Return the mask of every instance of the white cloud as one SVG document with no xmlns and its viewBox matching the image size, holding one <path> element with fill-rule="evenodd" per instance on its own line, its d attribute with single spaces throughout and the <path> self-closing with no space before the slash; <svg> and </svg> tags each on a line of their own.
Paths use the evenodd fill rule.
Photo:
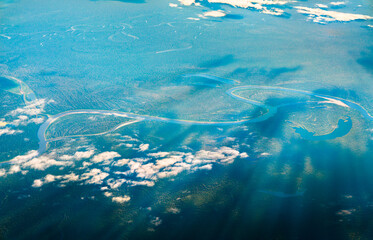
<svg viewBox="0 0 373 240">
<path fill-rule="evenodd" d="M 41 187 L 43 185 L 43 181 L 39 179 L 38 179 L 34 180 L 34 181 L 32 185 L 32 187 L 37 188 Z"/>
<path fill-rule="evenodd" d="M 178 5 L 173 3 L 169 3 L 169 6 L 172 7 L 178 7 Z"/>
<path fill-rule="evenodd" d="M 319 8 L 328 8 L 328 6 L 324 4 L 316 4 L 315 6 Z"/>
<path fill-rule="evenodd" d="M 32 150 L 28 152 L 24 155 L 20 155 L 16 157 L 9 161 L 12 162 L 24 162 L 29 160 L 39 155 L 38 151 L 34 150 Z"/>
<path fill-rule="evenodd" d="M 110 192 L 104 192 L 104 195 L 107 197 L 111 197 L 113 194 Z"/>
<path fill-rule="evenodd" d="M 209 11 L 199 15 L 198 16 L 202 18 L 207 17 L 222 17 L 226 16 L 226 13 L 225 12 L 221 10 L 216 10 L 218 11 Z"/>
<path fill-rule="evenodd" d="M 23 168 L 29 168 L 37 170 L 44 170 L 52 166 L 65 166 L 72 165 L 72 163 L 71 162 L 63 161 L 56 161 L 56 160 L 51 158 L 47 155 L 42 155 L 42 156 L 34 158 L 28 161 L 23 164 L 22 165 Z"/>
<path fill-rule="evenodd" d="M 73 182 L 78 181 L 79 179 L 79 175 L 77 175 L 74 173 L 69 173 L 71 174 L 67 174 L 60 177 L 65 180 L 62 181 L 62 183 Z"/>
<path fill-rule="evenodd" d="M 44 183 L 48 183 L 53 182 L 56 180 L 56 176 L 49 174 L 44 178 Z"/>
<path fill-rule="evenodd" d="M 43 117 L 29 118 L 28 116 L 24 115 L 19 115 L 18 118 L 9 123 L 9 125 L 18 126 L 25 126 L 31 123 L 40 124 L 44 122 L 44 118 Z"/>
<path fill-rule="evenodd" d="M 0 177 L 7 175 L 6 174 L 6 170 L 4 169 L 0 169 Z"/>
<path fill-rule="evenodd" d="M 162 221 L 159 217 L 155 217 L 149 222 L 155 226 L 157 226 L 161 225 Z"/>
<path fill-rule="evenodd" d="M 262 5 L 283 5 L 289 2 L 290 1 L 272 1 L 252 0 L 208 0 L 209 3 L 219 3 L 226 4 L 230 5 L 234 7 L 246 8 L 255 9 L 260 11 L 263 13 L 273 15 L 283 15 L 284 11 L 280 9 L 276 8 L 270 8 L 270 9 Z"/>
<path fill-rule="evenodd" d="M 108 164 L 109 161 L 112 160 L 117 157 L 121 157 L 120 156 L 117 152 L 112 151 L 110 152 L 104 152 L 97 155 L 93 157 L 92 162 L 97 163 L 105 162 L 105 164 Z"/>
<path fill-rule="evenodd" d="M 50 183 L 56 181 L 56 180 L 61 178 L 61 176 L 56 176 L 49 174 L 47 175 L 42 179 L 38 179 L 34 180 L 33 185 L 32 183 L 32 187 L 36 188 L 40 188 L 41 187 L 45 184 Z"/>
<path fill-rule="evenodd" d="M 8 173 L 11 174 L 17 173 L 21 171 L 21 169 L 19 165 L 15 165 L 11 166 Z"/>
<path fill-rule="evenodd" d="M 356 209 L 348 209 L 344 210 L 341 210 L 336 213 L 338 215 L 343 216 L 350 215 L 356 211 Z"/>
<path fill-rule="evenodd" d="M 107 183 L 111 189 L 116 189 L 122 186 L 122 184 L 126 182 L 126 180 L 125 179 L 121 179 L 113 180 L 115 179 L 110 179 L 106 181 L 108 182 Z"/>
<path fill-rule="evenodd" d="M 172 214 L 176 214 L 180 213 L 180 209 L 179 209 L 175 207 L 171 207 L 167 209 L 167 212 L 174 213 Z"/>
<path fill-rule="evenodd" d="M 332 11 L 325 10 L 317 8 L 311 8 L 298 6 L 294 8 L 297 8 L 297 12 L 309 15 L 309 19 L 313 20 L 313 22 L 321 23 L 334 22 L 334 21 L 347 22 L 357 20 L 368 20 L 373 19 L 373 17 L 367 15 L 355 14 L 347 13 Z"/>
<path fill-rule="evenodd" d="M 94 155 L 95 151 L 93 150 L 89 150 L 87 151 L 78 151 L 73 155 L 64 155 L 60 157 L 60 159 L 65 160 L 70 160 L 74 159 L 75 160 L 79 160 L 89 158 Z"/>
<path fill-rule="evenodd" d="M 43 112 L 44 112 L 44 108 L 46 104 L 53 102 L 53 100 L 47 101 L 45 100 L 47 99 L 38 99 L 29 103 L 25 106 L 22 108 L 17 108 L 17 109 L 12 111 L 8 114 L 7 115 L 15 116 L 18 115 L 27 115 L 32 116 L 40 114 Z"/>
<path fill-rule="evenodd" d="M 331 2 L 330 5 L 337 6 L 345 5 L 345 2 L 339 1 L 341 2 Z"/>
<path fill-rule="evenodd" d="M 128 196 L 124 195 L 124 196 L 113 197 L 112 200 L 114 202 L 120 203 L 124 203 L 130 201 L 131 198 Z"/>
<path fill-rule="evenodd" d="M 13 135 L 23 133 L 23 131 L 21 130 L 14 130 L 7 127 L 7 128 L 0 129 L 0 136 L 5 135 Z"/>
<path fill-rule="evenodd" d="M 239 157 L 240 155 L 240 158 L 247 158 L 248 156 L 249 155 L 245 152 L 241 153 L 240 153 Z"/>
<path fill-rule="evenodd" d="M 123 166 L 129 163 L 130 159 L 121 159 L 117 161 L 114 163 L 114 166 Z"/>
<path fill-rule="evenodd" d="M 81 179 L 86 181 L 87 184 L 102 184 L 104 179 L 108 176 L 109 176 L 109 174 L 105 172 L 103 172 L 99 169 L 95 168 L 83 174 L 82 173 Z"/>
<path fill-rule="evenodd" d="M 145 151 L 148 150 L 149 146 L 149 144 L 142 144 L 139 146 L 139 150 L 141 151 Z"/>
<path fill-rule="evenodd" d="M 179 0 L 180 4 L 184 5 L 185 6 L 192 6 L 190 5 L 195 4 L 195 0 Z"/>
<path fill-rule="evenodd" d="M 236 157 L 246 157 L 245 153 L 241 153 L 233 148 L 227 147 L 222 147 L 220 148 L 216 148 L 212 151 L 204 150 L 200 150 L 194 154 L 181 152 L 167 152 L 149 153 L 148 156 L 156 159 L 154 160 L 141 158 L 129 159 L 124 159 L 123 166 L 125 163 L 129 170 L 124 172 L 115 171 L 114 174 L 134 177 L 138 180 L 131 180 L 132 185 L 141 185 L 135 182 L 146 181 L 141 183 L 148 186 L 153 185 L 157 179 L 175 176 L 184 171 L 211 170 L 214 163 L 215 164 L 229 164 L 233 162 Z M 122 164 L 117 164 L 117 166 L 122 166 Z M 114 182 L 109 184 L 117 184 Z"/>
</svg>

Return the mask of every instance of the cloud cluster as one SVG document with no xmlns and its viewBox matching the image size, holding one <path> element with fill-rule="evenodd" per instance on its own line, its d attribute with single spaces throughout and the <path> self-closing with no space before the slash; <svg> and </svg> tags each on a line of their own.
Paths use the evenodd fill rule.
<svg viewBox="0 0 373 240">
<path fill-rule="evenodd" d="M 84 159 L 89 158 L 94 155 L 95 151 L 96 150 L 90 149 L 92 150 L 84 151 L 78 151 L 73 155 L 64 155 L 60 157 L 60 159 L 65 160 L 80 160 Z"/>
<path fill-rule="evenodd" d="M 38 99 L 40 100 L 35 100 L 29 103 L 25 106 L 21 108 L 18 108 L 6 114 L 5 117 L 10 120 L 7 122 L 0 121 L 0 136 L 5 135 L 13 135 L 23 133 L 23 130 L 13 129 L 15 127 L 22 126 L 26 126 L 30 124 L 40 124 L 44 122 L 45 118 L 38 115 L 44 112 L 44 108 L 46 104 L 50 102 L 43 99 Z"/>
<path fill-rule="evenodd" d="M 357 20 L 369 20 L 373 19 L 373 17 L 367 15 L 357 14 L 346 13 L 333 11 L 330 11 L 318 8 L 312 8 L 297 6 L 299 7 L 295 7 L 297 10 L 297 12 L 308 15 L 310 20 L 317 23 L 325 23 L 338 21 L 341 22 L 347 22 Z"/>
<path fill-rule="evenodd" d="M 125 195 L 126 196 L 122 196 L 114 197 L 112 199 L 113 202 L 121 203 L 124 203 L 130 201 L 131 198 L 130 197 Z"/>
<path fill-rule="evenodd" d="M 57 169 L 62 170 L 68 167 L 69 171 L 67 174 L 56 175 L 48 174 L 44 177 L 34 180 L 31 187 L 40 188 L 46 184 L 56 182 L 59 186 L 63 186 L 67 183 L 72 182 L 78 182 L 84 185 L 100 185 L 105 196 L 111 197 L 114 202 L 123 203 L 131 199 L 127 196 L 115 196 L 113 193 L 123 186 L 144 186 L 153 187 L 157 180 L 170 177 L 174 177 L 183 172 L 193 172 L 201 170 L 211 170 L 215 164 L 230 164 L 237 158 L 243 158 L 249 156 L 244 152 L 241 153 L 237 150 L 227 146 L 194 152 L 184 152 L 178 151 L 164 152 L 149 152 L 145 153 L 149 148 L 149 144 L 140 144 L 139 147 L 132 148 L 140 152 L 144 152 L 142 157 L 134 158 L 122 158 L 120 154 L 114 151 L 107 151 L 96 154 L 96 150 L 90 147 L 85 147 L 86 151 L 81 150 L 71 154 L 71 150 L 68 146 L 60 149 L 55 149 L 46 154 L 39 155 L 37 151 L 31 151 L 23 155 L 18 156 L 11 160 L 11 166 L 8 170 L 0 169 L 0 176 L 5 176 L 9 174 L 21 173 L 26 174 L 29 170 L 38 171 L 44 171 L 51 167 L 57 167 Z M 174 208 L 171 212 L 178 212 Z M 80 166 L 73 168 L 77 163 Z M 70 154 L 66 154 L 67 150 Z"/>
<path fill-rule="evenodd" d="M 121 156 L 116 152 L 112 151 L 110 152 L 104 152 L 97 155 L 92 158 L 92 162 L 95 163 L 100 163 L 106 165 L 110 164 L 113 159 Z"/>
<path fill-rule="evenodd" d="M 17 130 L 11 129 L 7 127 L 7 128 L 0 129 L 0 136 L 5 135 L 13 135 L 23 133 L 23 131 L 21 130 Z"/>
<path fill-rule="evenodd" d="M 7 114 L 13 116 L 22 115 L 35 116 L 40 114 L 44 112 L 44 109 L 46 104 L 54 102 L 55 101 L 51 100 L 47 101 L 46 99 L 38 99 L 28 103 L 27 105 L 21 108 L 18 108 L 14 110 Z"/>
<path fill-rule="evenodd" d="M 230 5 L 234 7 L 244 8 L 253 9 L 257 10 L 265 14 L 274 15 L 275 15 L 279 16 L 284 14 L 284 11 L 278 8 L 272 8 L 274 7 L 269 8 L 264 5 L 283 5 L 289 2 L 290 1 L 279 1 L 275 0 L 273 1 L 269 1 L 263 0 L 265 1 L 259 0 L 208 0 L 209 3 L 217 3 Z"/>
</svg>

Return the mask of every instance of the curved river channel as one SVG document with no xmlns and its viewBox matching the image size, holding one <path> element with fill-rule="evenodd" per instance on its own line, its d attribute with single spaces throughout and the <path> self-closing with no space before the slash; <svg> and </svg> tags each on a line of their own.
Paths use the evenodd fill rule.
<svg viewBox="0 0 373 240">
<path fill-rule="evenodd" d="M 180 124 L 207 125 L 230 125 L 246 123 L 255 123 L 264 121 L 275 115 L 279 108 L 289 107 L 295 105 L 312 103 L 317 104 L 333 104 L 345 108 L 350 108 L 358 111 L 367 121 L 373 121 L 373 117 L 368 113 L 366 109 L 361 106 L 357 103 L 341 98 L 300 90 L 280 87 L 268 86 L 251 85 L 247 86 L 239 86 L 228 89 L 226 92 L 229 96 L 244 103 L 254 105 L 263 108 L 267 111 L 260 116 L 254 118 L 234 121 L 203 121 L 176 119 L 154 116 L 145 115 L 109 110 L 74 110 L 60 113 L 52 116 L 48 115 L 48 119 L 39 127 L 37 135 L 39 140 L 39 147 L 37 151 L 39 155 L 43 153 L 47 150 L 47 145 L 50 140 L 46 139 L 45 133 L 50 125 L 57 120 L 65 116 L 80 114 L 95 114 L 112 115 L 134 119 L 134 121 L 122 124 L 109 131 L 114 131 L 124 126 L 141 121 L 159 121 Z M 276 106 L 272 106 L 240 96 L 237 92 L 243 90 L 266 90 L 300 94 L 315 97 L 321 99 L 318 101 L 309 101 L 281 104 Z M 300 134 L 302 138 L 309 140 L 327 140 L 346 135 L 352 127 L 352 122 L 350 117 L 344 120 L 340 119 L 338 123 L 338 126 L 334 131 L 327 135 L 317 136 L 303 128 L 294 128 L 296 133 Z M 234 84 L 234 81 L 205 74 L 199 74 L 195 76 L 211 79 L 230 84 Z M 31 96 L 25 96 L 32 100 L 36 100 L 35 96 L 32 92 Z M 70 136 L 65 136 L 54 140 L 61 140 Z M 25 84 L 21 80 L 17 79 L 20 85 Z M 90 134 L 94 136 L 99 134 Z M 29 101 L 25 101 L 26 105 Z"/>
</svg>

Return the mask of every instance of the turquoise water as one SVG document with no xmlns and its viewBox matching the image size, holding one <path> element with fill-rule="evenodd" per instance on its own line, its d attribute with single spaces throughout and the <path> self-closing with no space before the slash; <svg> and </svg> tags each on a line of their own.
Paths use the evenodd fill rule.
<svg viewBox="0 0 373 240">
<path fill-rule="evenodd" d="M 337 3 L 325 1 L 276 2 L 266 3 L 255 1 L 247 8 L 238 1 L 232 6 L 229 1 L 142 1 L 36 0 L 0 1 L 0 239 L 352 239 L 372 239 L 373 190 L 373 125 L 372 4 L 369 0 Z"/>
</svg>

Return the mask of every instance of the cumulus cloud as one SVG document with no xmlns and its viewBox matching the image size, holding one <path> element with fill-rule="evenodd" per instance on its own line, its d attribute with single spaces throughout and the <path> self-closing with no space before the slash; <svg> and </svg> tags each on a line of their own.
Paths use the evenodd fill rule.
<svg viewBox="0 0 373 240">
<path fill-rule="evenodd" d="M 17 130 L 11 129 L 7 127 L 7 128 L 0 129 L 0 136 L 5 135 L 13 135 L 23 133 L 23 131 L 21 130 Z"/>
<path fill-rule="evenodd" d="M 356 209 L 344 209 L 346 210 L 341 210 L 336 213 L 337 215 L 344 216 L 350 215 L 355 212 L 356 212 Z"/>
<path fill-rule="evenodd" d="M 25 106 L 21 108 L 18 108 L 7 114 L 13 116 L 20 115 L 24 115 L 33 116 L 38 115 L 44 112 L 44 108 L 46 104 L 53 102 L 53 100 L 48 101 L 45 99 L 38 99 L 29 103 Z"/>
<path fill-rule="evenodd" d="M 345 5 L 345 2 L 339 1 L 341 2 L 330 2 L 330 5 L 335 6 L 341 6 Z"/>
<path fill-rule="evenodd" d="M 283 15 L 284 11 L 280 9 L 276 8 L 268 8 L 262 5 L 283 5 L 289 2 L 290 1 L 281 1 L 273 0 L 275 1 L 261 0 L 208 0 L 209 3 L 218 3 L 232 5 L 230 6 L 242 8 L 254 9 L 266 14 L 275 15 Z"/>
<path fill-rule="evenodd" d="M 175 207 L 171 207 L 167 209 L 167 212 L 171 213 L 176 214 L 180 213 L 180 209 L 179 209 Z"/>
<path fill-rule="evenodd" d="M 104 196 L 109 197 L 111 197 L 113 194 L 110 192 L 104 192 Z"/>
<path fill-rule="evenodd" d="M 19 165 L 15 165 L 11 166 L 8 173 L 10 174 L 17 173 L 21 171 L 21 169 Z"/>
<path fill-rule="evenodd" d="M 155 217 L 149 222 L 155 226 L 158 226 L 162 224 L 162 220 L 158 217 Z"/>
<path fill-rule="evenodd" d="M 162 178 L 173 177 L 184 171 L 210 170 L 213 168 L 213 164 L 229 164 L 233 162 L 236 157 L 246 157 L 247 153 L 242 153 L 230 147 L 221 147 L 210 150 L 201 150 L 195 153 L 196 154 L 181 152 L 165 152 L 149 153 L 147 158 L 121 159 L 112 165 L 117 167 L 124 166 L 129 169 L 125 171 L 114 171 L 115 174 L 125 178 L 127 177 L 131 179 L 124 181 L 119 181 L 112 179 L 108 180 L 107 183 L 111 188 L 117 188 L 123 184 L 124 182 L 131 185 L 140 185 L 153 186 L 155 181 Z"/>
<path fill-rule="evenodd" d="M 224 11 L 220 10 L 215 10 L 217 11 L 211 11 L 205 12 L 202 14 L 197 15 L 202 18 L 209 17 L 214 17 L 219 18 L 217 17 L 222 17 L 226 16 L 226 13 Z"/>
<path fill-rule="evenodd" d="M 75 173 L 72 173 L 68 174 L 61 176 L 61 179 L 63 179 L 62 183 L 73 182 L 78 181 L 79 179 L 79 175 L 76 175 Z"/>
<path fill-rule="evenodd" d="M 78 160 L 85 159 L 89 158 L 94 155 L 95 151 L 93 150 L 88 150 L 86 151 L 78 151 L 73 155 L 64 155 L 60 157 L 60 159 L 65 160 Z"/>
<path fill-rule="evenodd" d="M 120 203 L 124 203 L 130 201 L 131 198 L 128 196 L 124 195 L 124 196 L 113 197 L 112 200 L 114 202 Z"/>
<path fill-rule="evenodd" d="M 131 159 L 121 159 L 117 161 L 112 165 L 117 166 L 123 166 L 128 164 L 130 160 Z"/>
<path fill-rule="evenodd" d="M 310 20 L 314 22 L 321 23 L 336 22 L 334 21 L 347 22 L 357 20 L 368 20 L 373 19 L 373 17 L 367 15 L 357 14 L 346 13 L 333 11 L 324 10 L 319 8 L 311 8 L 298 6 L 294 8 L 296 8 L 298 13 L 302 13 L 308 15 Z"/>
<path fill-rule="evenodd" d="M 32 187 L 36 188 L 40 188 L 43 184 L 43 181 L 41 179 L 38 179 L 34 180 L 34 181 L 32 185 Z"/>
<path fill-rule="evenodd" d="M 22 165 L 23 168 L 30 168 L 36 170 L 44 170 L 52 166 L 65 166 L 72 165 L 72 163 L 67 161 L 58 161 L 49 157 L 48 155 L 42 155 L 42 156 L 34 158 L 28 161 L 23 164 Z"/>
<path fill-rule="evenodd" d="M 104 152 L 97 155 L 93 157 L 92 162 L 96 163 L 100 163 L 104 162 L 105 164 L 109 164 L 111 160 L 112 160 L 117 157 L 121 157 L 120 156 L 117 152 L 112 151 L 110 152 Z"/>
<path fill-rule="evenodd" d="M 88 184 L 102 184 L 104 179 L 108 176 L 109 176 L 109 174 L 105 172 L 103 172 L 99 169 L 95 168 L 83 174 L 82 173 L 81 180 L 86 180 L 85 182 Z"/>
<path fill-rule="evenodd" d="M 185 6 L 191 6 L 193 4 L 197 4 L 197 5 L 199 4 L 194 1 L 196 0 L 179 0 L 180 4 L 184 5 Z"/>
<path fill-rule="evenodd" d="M 24 115 L 19 115 L 18 118 L 9 123 L 9 125 L 18 126 L 25 126 L 32 123 L 39 124 L 43 123 L 44 122 L 44 118 L 42 117 L 29 118 L 28 116 Z"/>
<path fill-rule="evenodd" d="M 149 146 L 149 144 L 142 144 L 139 146 L 139 150 L 141 151 L 145 151 L 148 150 Z"/>
<path fill-rule="evenodd" d="M 22 162 L 27 161 L 37 156 L 38 156 L 38 151 L 34 150 L 32 150 L 28 152 L 24 155 L 20 155 L 12 159 L 11 162 Z"/>
</svg>

